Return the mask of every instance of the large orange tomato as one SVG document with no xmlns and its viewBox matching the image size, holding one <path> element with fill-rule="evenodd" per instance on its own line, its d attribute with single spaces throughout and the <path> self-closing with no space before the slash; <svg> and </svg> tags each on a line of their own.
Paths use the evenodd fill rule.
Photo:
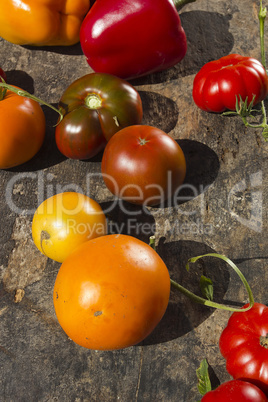
<svg viewBox="0 0 268 402">
<path fill-rule="evenodd" d="M 125 348 L 138 343 L 148 336 L 159 322 L 164 314 L 168 304 L 170 291 L 170 279 L 167 267 L 155 250 L 147 244 L 129 235 L 115 234 L 96 238 L 81 245 L 63 262 L 56 278 L 53 297 L 55 310 L 59 323 L 68 336 L 76 343 L 86 348 L 98 350 L 111 350 Z"/>
<path fill-rule="evenodd" d="M 37 209 L 33 217 L 32 226 L 32 235 L 34 243 L 42 253 L 50 258 L 59 262 L 63 262 L 74 249 L 82 243 L 99 236 L 105 235 L 107 229 L 106 218 L 99 204 L 95 201 L 85 195 L 75 192 L 64 192 L 53 196 L 45 200 Z"/>
<path fill-rule="evenodd" d="M 0 135 L 0 169 L 10 168 L 26 162 L 32 158 L 40 149 L 45 137 L 45 117 L 42 108 L 36 101 L 19 95 L 11 91 L 0 88 L 0 124 L 1 128 Z"/>
</svg>

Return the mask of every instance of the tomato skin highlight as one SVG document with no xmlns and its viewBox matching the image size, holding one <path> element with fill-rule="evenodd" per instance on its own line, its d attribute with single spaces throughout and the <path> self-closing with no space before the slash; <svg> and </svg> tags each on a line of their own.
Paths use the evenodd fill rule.
<svg viewBox="0 0 268 402">
<path fill-rule="evenodd" d="M 72 192 L 65 192 L 52 196 L 41 203 L 35 212 L 32 222 L 32 235 L 34 243 L 41 253 L 58 262 L 63 262 L 71 253 L 76 248 L 81 244 L 93 238 L 107 234 L 107 227 L 106 218 L 100 206 L 97 202 L 83 194 Z"/>
<path fill-rule="evenodd" d="M 268 396 L 268 351 L 267 344 L 262 345 L 262 340 L 265 341 L 268 333 L 268 307 L 260 303 L 255 303 L 251 309 L 242 313 L 233 313 L 230 318 L 226 327 L 221 334 L 219 342 L 220 352 L 226 360 L 226 368 L 230 375 L 235 379 L 242 379 L 250 382 L 262 389 Z"/>
<path fill-rule="evenodd" d="M 141 122 L 143 114 L 142 104 L 140 96 L 133 86 L 126 81 L 117 77 L 107 74 L 92 73 L 84 76 L 76 80 L 66 89 L 61 98 L 59 104 L 59 109 L 63 114 L 63 118 L 60 123 L 56 126 L 55 135 L 56 143 L 58 148 L 62 154 L 69 158 L 85 160 L 93 157 L 102 150 L 103 150 L 107 142 L 117 131 L 129 125 L 138 124 Z"/>
<path fill-rule="evenodd" d="M 264 393 L 258 388 L 254 385 L 250 383 L 245 381 L 236 380 L 232 380 L 222 384 L 215 389 L 207 393 L 202 397 L 201 402 L 267 402 L 267 399 Z"/>
<path fill-rule="evenodd" d="M 268 77 L 264 68 L 260 62 L 254 58 L 241 56 L 237 54 L 231 54 L 205 64 L 196 75 L 194 79 L 192 93 L 195 104 L 201 109 L 208 112 L 222 113 L 226 110 L 236 110 L 236 96 L 240 102 L 240 95 L 244 102 L 247 97 L 247 104 L 249 104 L 255 95 L 253 106 L 265 99 L 268 93 Z"/>
<path fill-rule="evenodd" d="M 86 348 L 98 350 L 111 350 L 125 348 L 137 344 L 152 332 L 161 319 L 165 312 L 169 301 L 170 287 L 170 278 L 166 265 L 154 249 L 147 244 L 131 236 L 114 234 L 100 237 L 89 241 L 81 245 L 63 262 L 56 278 L 53 295 L 55 311 L 60 325 L 69 337 L 78 344 Z"/>
<path fill-rule="evenodd" d="M 33 158 L 40 149 L 43 143 L 45 137 L 46 123 L 44 113 L 39 103 L 31 99 L 18 95 L 14 92 L 7 90 L 2 100 L 0 100 L 0 120 L 1 130 L 0 139 L 1 143 L 0 150 L 0 169 L 8 169 L 23 164 Z"/>
<path fill-rule="evenodd" d="M 127 127 L 114 135 L 108 143 L 104 151 L 103 155 L 101 168 L 104 181 L 109 190 L 115 195 L 129 202 L 136 204 L 157 205 L 162 203 L 173 195 L 175 191 L 179 189 L 184 180 L 186 172 L 186 163 L 184 154 L 177 142 L 164 132 L 157 128 L 145 125 L 136 125 Z"/>
</svg>

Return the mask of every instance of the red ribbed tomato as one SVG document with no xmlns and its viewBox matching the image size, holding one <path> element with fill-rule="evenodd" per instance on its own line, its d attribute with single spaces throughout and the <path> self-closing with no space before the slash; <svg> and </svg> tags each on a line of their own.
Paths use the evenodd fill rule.
<svg viewBox="0 0 268 402">
<path fill-rule="evenodd" d="M 241 56 L 237 54 L 231 54 L 214 61 L 212 61 L 204 65 L 195 77 L 193 85 L 193 99 L 197 106 L 204 111 L 221 113 L 227 109 L 232 110 L 236 110 L 236 96 L 240 101 L 240 96 L 243 101 L 247 99 L 248 105 L 254 97 L 254 105 L 265 99 L 268 93 L 268 77 L 264 68 L 260 62 L 254 58 Z"/>
<path fill-rule="evenodd" d="M 201 402 L 267 402 L 267 399 L 264 393 L 257 387 L 249 382 L 237 380 L 231 380 L 220 385 L 214 390 L 207 392 L 201 400 Z"/>
<path fill-rule="evenodd" d="M 243 379 L 256 385 L 268 395 L 268 307 L 259 303 L 255 303 L 251 309 L 245 312 L 236 312 L 232 314 L 225 329 L 222 332 L 219 343 L 220 350 L 226 361 L 226 367 L 231 376 L 236 379 Z"/>
</svg>

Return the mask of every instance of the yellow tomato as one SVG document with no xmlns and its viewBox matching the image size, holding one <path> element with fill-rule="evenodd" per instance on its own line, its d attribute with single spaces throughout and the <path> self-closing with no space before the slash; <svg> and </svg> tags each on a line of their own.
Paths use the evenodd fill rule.
<svg viewBox="0 0 268 402">
<path fill-rule="evenodd" d="M 34 214 L 32 224 L 32 234 L 33 240 L 36 246 L 43 254 L 52 259 L 59 262 L 63 262 L 72 252 L 77 246 L 89 240 L 107 234 L 107 227 L 106 218 L 101 207 L 97 202 L 85 195 L 74 192 L 64 192 L 53 196 L 45 200 L 37 209 Z"/>
</svg>

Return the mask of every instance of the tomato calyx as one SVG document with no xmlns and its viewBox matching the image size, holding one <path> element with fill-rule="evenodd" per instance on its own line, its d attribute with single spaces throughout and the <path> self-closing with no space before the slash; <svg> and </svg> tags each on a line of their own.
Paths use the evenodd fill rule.
<svg viewBox="0 0 268 402">
<path fill-rule="evenodd" d="M 102 105 L 102 101 L 101 97 L 97 94 L 96 93 L 92 93 L 88 95 L 87 96 L 85 99 L 85 105 L 90 109 L 99 109 Z"/>
<path fill-rule="evenodd" d="M 260 336 L 260 345 L 266 349 L 268 349 L 268 333 L 264 336 Z"/>
<path fill-rule="evenodd" d="M 144 145 L 150 141 L 145 139 L 146 138 L 141 138 L 140 136 L 139 141 L 139 145 L 143 146 Z"/>
<path fill-rule="evenodd" d="M 253 108 L 254 103 L 256 96 L 257 95 L 253 95 L 253 97 L 250 103 L 248 105 L 248 97 L 246 97 L 245 101 L 243 101 L 241 95 L 238 96 L 240 97 L 236 96 L 236 110 L 234 111 L 228 111 L 221 114 L 224 115 L 236 115 L 240 116 L 246 126 L 252 126 L 251 124 L 247 122 L 247 118 L 254 118 L 254 115 L 251 114 L 254 112 L 258 112 L 258 110 L 254 109 Z M 256 127 L 256 125 L 253 126 Z"/>
<path fill-rule="evenodd" d="M 254 299 L 252 291 L 246 279 L 242 273 L 236 265 L 227 257 L 223 255 L 216 253 L 210 253 L 190 258 L 185 266 L 188 272 L 190 268 L 190 263 L 194 263 L 201 258 L 208 257 L 215 257 L 221 259 L 230 265 L 232 269 L 236 272 L 239 277 L 244 285 L 247 291 L 249 299 L 249 303 L 247 307 L 240 308 L 236 308 L 222 304 L 211 301 L 213 300 L 203 298 L 193 293 L 172 279 L 170 279 L 171 285 L 173 288 L 179 291 L 189 298 L 194 302 L 218 309 L 230 311 L 235 312 L 244 312 L 250 310 L 254 304 Z M 151 236 L 149 240 L 149 245 L 156 250 L 155 241 L 155 236 Z"/>
<path fill-rule="evenodd" d="M 254 99 L 255 101 L 255 95 L 254 95 L 252 100 L 248 105 L 248 98 L 246 98 L 244 102 L 239 94 L 239 100 L 237 96 L 236 97 L 236 110 L 234 111 L 228 111 L 221 114 L 224 115 L 239 115 L 242 120 L 245 126 L 245 127 L 258 128 L 262 128 L 263 130 L 262 135 L 266 142 L 268 139 L 268 128 L 266 112 L 265 108 L 264 101 L 261 101 L 261 105 L 262 121 L 260 124 L 254 123 L 249 123 L 248 118 L 254 119 L 256 117 L 251 113 L 255 112 L 259 112 L 258 111 L 257 109 L 253 109 Z"/>
</svg>

